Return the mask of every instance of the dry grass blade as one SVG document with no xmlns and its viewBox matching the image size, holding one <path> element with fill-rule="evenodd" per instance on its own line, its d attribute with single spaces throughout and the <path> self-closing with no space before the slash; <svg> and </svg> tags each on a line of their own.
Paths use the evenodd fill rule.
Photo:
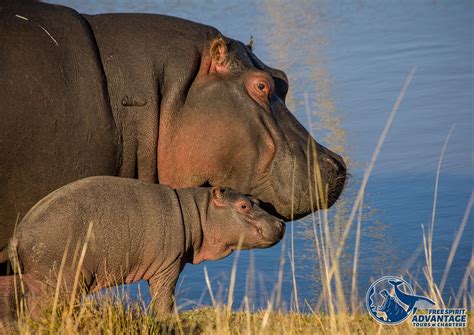
<svg viewBox="0 0 474 335">
<path fill-rule="evenodd" d="M 78 263 L 76 272 L 72 289 L 71 294 L 70 309 L 69 307 L 68 317 L 71 317 L 72 313 L 73 313 L 74 305 L 76 299 L 77 291 L 79 284 L 82 267 L 83 262 L 87 251 L 89 240 L 91 236 L 93 225 L 93 224 L 92 220 L 89 224 L 87 231 L 86 236 L 80 256 Z"/>
<path fill-rule="evenodd" d="M 427 279 L 429 288 L 428 293 L 430 296 L 434 298 L 439 306 L 445 306 L 441 293 L 435 281 L 433 276 L 432 261 L 432 244 L 436 213 L 437 203 L 438 190 L 441 167 L 448 142 L 455 127 L 454 124 L 450 129 L 443 145 L 437 167 L 436 173 L 434 194 L 431 219 L 428 237 L 425 236 L 425 233 L 423 229 L 423 243 L 424 247 L 425 257 L 426 264 L 423 270 Z"/>
<path fill-rule="evenodd" d="M 460 226 L 456 234 L 456 236 L 451 248 L 445 268 L 442 277 L 439 288 L 439 289 L 442 294 L 451 266 L 455 255 L 461 238 L 463 234 L 465 228 L 474 203 L 474 192 L 472 192 L 465 212 Z"/>
<path fill-rule="evenodd" d="M 292 189 L 291 202 L 291 232 L 290 247 L 291 251 L 290 256 L 290 261 L 292 276 L 293 288 L 294 304 L 295 308 L 298 313 L 300 312 L 299 306 L 298 293 L 296 279 L 295 261 L 294 248 L 294 220 L 293 222 L 294 214 L 294 209 L 295 193 L 294 195 L 295 175 L 296 165 L 293 159 Z"/>
<path fill-rule="evenodd" d="M 53 327 L 55 323 L 57 307 L 58 307 L 59 297 L 61 286 L 62 281 L 62 277 L 69 249 L 70 241 L 70 239 L 68 238 L 63 255 L 58 273 L 56 286 L 55 293 L 53 301 L 53 305 L 51 315 L 50 328 L 51 326 L 50 331 L 52 331 L 52 327 Z"/>
<path fill-rule="evenodd" d="M 212 306 L 216 306 L 216 301 L 215 301 L 211 285 L 210 280 L 208 274 L 207 268 L 208 267 L 204 266 L 204 272 L 206 285 L 208 289 L 211 300 Z"/>
<path fill-rule="evenodd" d="M 234 298 L 234 290 L 236 277 L 237 265 L 240 253 L 240 250 L 243 243 L 244 237 L 242 234 L 239 239 L 237 250 L 234 257 L 234 260 L 232 268 L 230 281 L 229 286 L 229 291 L 228 296 L 227 307 L 226 309 L 228 317 L 231 315 Z"/>
<path fill-rule="evenodd" d="M 362 202 L 359 208 L 359 213 L 357 222 L 355 242 L 354 250 L 353 265 L 352 273 L 351 294 L 351 309 L 352 313 L 356 313 L 358 309 L 357 303 L 358 299 L 357 288 L 357 274 L 359 254 L 359 250 L 361 230 L 362 213 L 363 209 L 363 204 Z"/>
</svg>

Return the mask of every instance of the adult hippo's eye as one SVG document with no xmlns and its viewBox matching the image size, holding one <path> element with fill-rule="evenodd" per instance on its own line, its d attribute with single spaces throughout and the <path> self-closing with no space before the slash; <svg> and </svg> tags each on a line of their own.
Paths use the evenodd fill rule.
<svg viewBox="0 0 474 335">
<path fill-rule="evenodd" d="M 274 83 L 272 79 L 269 75 L 264 72 L 259 72 L 251 73 L 247 79 L 246 86 L 248 92 L 251 98 L 255 100 L 260 106 L 268 112 L 271 113 L 270 106 L 270 101 L 273 91 Z"/>
<path fill-rule="evenodd" d="M 269 96 L 270 94 L 270 88 L 268 84 L 265 82 L 261 81 L 257 83 L 257 88 L 259 92 L 263 95 L 265 95 Z"/>
</svg>

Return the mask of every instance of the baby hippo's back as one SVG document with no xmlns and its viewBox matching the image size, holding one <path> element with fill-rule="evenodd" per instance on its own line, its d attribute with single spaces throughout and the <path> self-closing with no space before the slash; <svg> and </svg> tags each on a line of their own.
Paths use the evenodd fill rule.
<svg viewBox="0 0 474 335">
<path fill-rule="evenodd" d="M 166 267 L 167 259 L 174 259 L 184 248 L 184 232 L 179 203 L 175 191 L 163 185 L 145 183 L 132 179 L 105 176 L 87 178 L 61 187 L 44 198 L 33 207 L 17 227 L 16 235 L 11 244 L 15 245 L 20 263 L 25 273 L 33 273 L 42 277 L 54 275 L 59 269 L 63 256 L 66 255 L 65 274 L 74 273 L 87 239 L 87 247 L 83 263 L 84 278 L 89 285 L 95 285 L 100 288 L 108 285 L 105 281 L 130 282 L 140 279 L 147 279 L 147 271 L 151 273 L 161 266 Z M 88 228 L 91 232 L 86 240 Z"/>
</svg>

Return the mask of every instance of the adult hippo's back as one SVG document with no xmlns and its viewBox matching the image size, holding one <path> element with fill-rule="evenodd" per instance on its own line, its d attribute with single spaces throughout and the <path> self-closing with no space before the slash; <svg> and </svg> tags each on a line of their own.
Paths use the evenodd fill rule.
<svg viewBox="0 0 474 335">
<path fill-rule="evenodd" d="M 242 43 L 223 36 L 215 28 L 176 18 L 160 15 L 128 14 L 82 15 L 69 8 L 42 3 L 6 0 L 0 3 L 0 166 L 0 250 L 6 246 L 16 224 L 37 201 L 53 190 L 72 181 L 95 175 L 114 175 L 167 184 L 175 188 L 208 185 L 228 186 L 260 199 L 267 210 L 286 219 L 301 217 L 316 210 L 318 198 L 322 207 L 331 206 L 335 202 L 343 188 L 346 171 L 342 158 L 315 142 L 283 103 L 289 86 L 284 72 L 267 67 Z M 322 203 L 314 190 L 314 177 L 308 178 L 308 173 L 319 166 L 323 189 L 327 189 L 327 197 Z"/>
</svg>

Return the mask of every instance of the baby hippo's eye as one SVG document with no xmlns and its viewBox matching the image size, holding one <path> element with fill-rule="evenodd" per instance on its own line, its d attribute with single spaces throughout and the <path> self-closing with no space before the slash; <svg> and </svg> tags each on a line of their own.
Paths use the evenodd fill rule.
<svg viewBox="0 0 474 335">
<path fill-rule="evenodd" d="M 251 210 L 252 206 L 252 204 L 250 202 L 246 201 L 242 201 L 237 204 L 237 207 L 240 212 L 247 213 Z"/>
</svg>

